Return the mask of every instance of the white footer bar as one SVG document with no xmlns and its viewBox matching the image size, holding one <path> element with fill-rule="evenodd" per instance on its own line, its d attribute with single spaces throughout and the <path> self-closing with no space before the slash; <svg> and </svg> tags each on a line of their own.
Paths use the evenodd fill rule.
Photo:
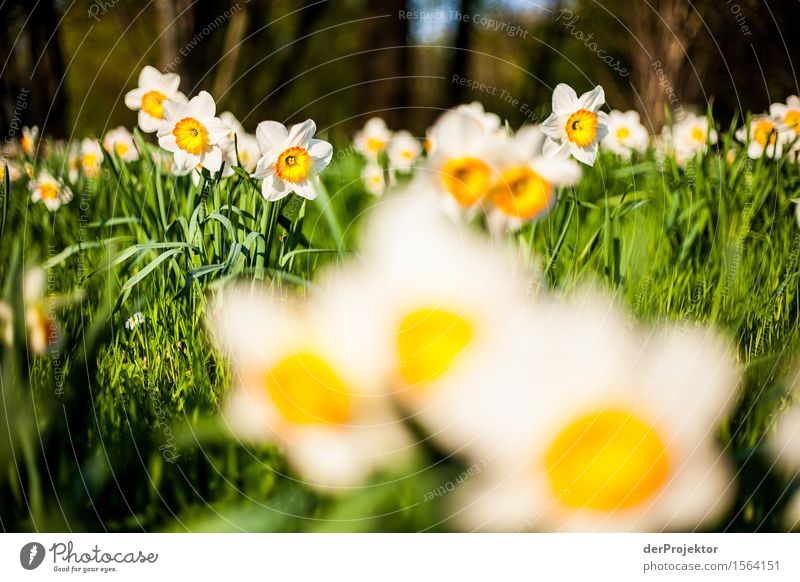
<svg viewBox="0 0 800 582">
<path fill-rule="evenodd" d="M 169 576 L 192 576 L 186 581 L 219 580 L 238 575 L 257 575 L 259 580 L 305 580 L 361 582 L 452 580 L 612 580 L 616 582 L 646 580 L 738 580 L 767 581 L 800 580 L 800 535 L 782 534 L 387 534 L 368 535 L 350 534 L 1 534 L 0 539 L 0 580 L 86 579 L 124 581 L 167 580 Z"/>
</svg>

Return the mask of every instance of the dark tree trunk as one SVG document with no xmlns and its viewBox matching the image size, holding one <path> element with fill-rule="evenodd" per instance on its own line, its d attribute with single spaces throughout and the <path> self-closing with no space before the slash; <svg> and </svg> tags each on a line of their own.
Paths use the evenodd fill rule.
<svg viewBox="0 0 800 582">
<path fill-rule="evenodd" d="M 453 83 L 452 78 L 467 78 L 469 71 L 471 41 L 474 25 L 470 20 L 475 11 L 476 0 L 461 0 L 460 11 L 461 17 L 458 22 L 453 54 L 451 70 L 448 80 L 450 89 L 450 105 L 457 105 L 467 100 L 467 87 L 459 83 Z M 469 15 L 469 19 L 464 17 Z"/>
<path fill-rule="evenodd" d="M 363 50 L 371 50 L 358 57 L 357 65 L 361 68 L 363 86 L 361 112 L 374 111 L 386 120 L 388 124 L 394 128 L 407 126 L 407 107 L 409 103 L 408 77 L 410 72 L 409 37 L 409 21 L 399 17 L 400 11 L 408 11 L 407 0 L 386 0 L 382 2 L 366 2 L 364 17 L 373 19 L 363 21 L 360 32 Z"/>
<path fill-rule="evenodd" d="M 29 123 L 35 123 L 41 126 L 42 131 L 54 137 L 65 137 L 67 133 L 67 104 L 64 62 L 58 27 L 59 19 L 54 0 L 42 0 L 33 4 L 27 24 L 30 41 L 31 74 L 28 83 L 31 90 L 31 107 Z"/>
</svg>

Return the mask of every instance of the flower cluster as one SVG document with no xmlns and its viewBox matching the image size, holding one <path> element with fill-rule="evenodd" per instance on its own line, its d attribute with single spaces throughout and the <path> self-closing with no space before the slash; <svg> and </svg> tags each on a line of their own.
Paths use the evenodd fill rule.
<svg viewBox="0 0 800 582">
<path fill-rule="evenodd" d="M 230 177 L 236 165 L 262 182 L 262 193 L 266 200 L 278 200 L 293 192 L 311 200 L 317 196 L 313 178 L 332 160 L 332 145 L 314 137 L 317 126 L 310 120 L 288 128 L 274 121 L 266 121 L 259 124 L 255 135 L 247 133 L 233 114 L 224 112 L 217 116 L 215 100 L 208 92 L 202 91 L 190 99 L 179 91 L 180 77 L 173 73 L 164 74 L 147 65 L 140 73 L 137 88 L 125 95 L 125 105 L 138 113 L 138 126 L 144 133 L 154 133 L 162 150 L 171 156 L 170 170 L 176 177 L 190 174 L 195 185 L 199 184 L 204 171 L 210 176 Z M 101 142 L 86 138 L 80 144 L 67 147 L 68 177 L 74 185 L 81 176 L 90 179 L 99 177 L 105 156 L 116 157 L 127 163 L 137 162 L 142 156 L 141 147 L 128 129 L 121 126 L 108 131 Z M 43 201 L 49 210 L 54 211 L 72 198 L 72 191 L 62 180 L 41 169 L 36 180 L 30 181 L 31 201 Z M 20 148 L 25 155 L 33 156 L 38 146 L 38 128 L 24 128 Z M 16 166 L 0 158 L 0 170 L 4 175 L 6 166 L 12 179 L 17 179 L 21 174 Z M 162 164 L 161 154 L 153 154 L 153 162 Z"/>
<path fill-rule="evenodd" d="M 305 300 L 242 286 L 223 293 L 214 313 L 213 327 L 234 365 L 236 384 L 224 412 L 231 429 L 243 438 L 275 440 L 283 446 L 295 469 L 309 484 L 329 492 L 358 485 L 368 474 L 391 465 L 395 469 L 411 456 L 414 442 L 405 420 L 410 419 L 443 449 L 473 462 L 492 459 L 453 496 L 454 513 L 469 530 L 655 530 L 692 527 L 717 519 L 731 502 L 733 474 L 716 440 L 716 426 L 735 405 L 739 371 L 726 342 L 710 329 L 680 326 L 655 329 L 631 327 L 619 307 L 601 295 L 586 291 L 564 304 L 542 291 L 531 301 L 526 292 L 532 275 L 502 246 L 449 218 L 431 197 L 415 191 L 386 200 L 367 223 L 361 259 L 329 270 Z"/>
</svg>

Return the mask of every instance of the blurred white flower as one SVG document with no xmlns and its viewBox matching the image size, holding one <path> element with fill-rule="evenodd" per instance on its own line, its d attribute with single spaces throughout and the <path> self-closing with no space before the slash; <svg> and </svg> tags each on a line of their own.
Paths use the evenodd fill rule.
<svg viewBox="0 0 800 582">
<path fill-rule="evenodd" d="M 607 134 L 607 114 L 598 110 L 605 104 L 604 89 L 598 85 L 593 90 L 578 97 L 575 91 L 566 84 L 558 84 L 554 91 L 552 103 L 553 113 L 541 124 L 541 129 L 547 138 L 544 144 L 544 155 L 548 156 L 569 153 L 579 161 L 591 166 L 596 160 L 599 142 L 603 140 Z"/>
<path fill-rule="evenodd" d="M 88 138 L 84 138 L 81 143 L 80 150 L 80 163 L 81 169 L 84 175 L 91 178 L 96 177 L 100 174 L 102 167 L 103 154 L 101 146 L 98 141 Z"/>
<path fill-rule="evenodd" d="M 497 173 L 496 158 L 501 155 L 500 148 L 502 142 L 495 133 L 488 133 L 482 124 L 470 113 L 457 110 L 448 110 L 429 128 L 428 137 L 435 146 L 435 152 L 428 160 L 424 167 L 417 171 L 417 179 L 422 183 L 415 186 L 420 189 L 430 191 L 440 200 L 447 212 L 453 215 L 468 215 L 477 210 L 488 195 L 491 184 Z"/>
<path fill-rule="evenodd" d="M 498 135 L 502 134 L 502 122 L 500 117 L 494 113 L 486 112 L 482 103 L 478 101 L 457 106 L 455 110 L 459 112 L 470 116 L 480 123 L 485 133 Z"/>
<path fill-rule="evenodd" d="M 483 375 L 473 380 L 488 387 L 482 399 L 474 404 L 484 411 L 486 422 L 476 440 L 485 442 L 482 448 L 471 446 L 467 449 L 481 456 L 493 444 L 497 450 L 489 467 L 469 482 L 461 497 L 459 514 L 466 528 L 486 530 L 595 531 L 643 531 L 684 530 L 717 520 L 728 507 L 734 495 L 733 474 L 716 436 L 716 425 L 734 408 L 740 372 L 726 342 L 710 331 L 691 327 L 673 327 L 647 331 L 630 328 L 623 314 L 609 301 L 584 294 L 571 303 L 534 306 L 515 344 L 508 347 L 517 353 L 507 358 L 504 371 L 494 378 Z"/>
<path fill-rule="evenodd" d="M 776 158 L 781 156 L 784 147 L 790 136 L 793 140 L 795 136 L 794 131 L 788 132 L 787 128 L 768 115 L 763 114 L 752 116 L 749 128 L 745 127 L 737 129 L 735 135 L 738 140 L 747 145 L 747 155 L 752 159 L 757 159 L 765 155 L 770 158 Z"/>
<path fill-rule="evenodd" d="M 362 177 L 366 190 L 370 193 L 376 196 L 381 196 L 385 193 L 387 185 L 386 182 L 384 169 L 376 163 L 368 163 L 362 171 Z"/>
<path fill-rule="evenodd" d="M 230 355 L 234 367 L 236 384 L 224 411 L 232 432 L 246 439 L 277 441 L 284 448 L 291 463 L 309 485 L 326 490 L 356 486 L 373 471 L 396 461 L 411 448 L 403 424 L 396 417 L 379 381 L 370 367 L 361 366 L 341 338 L 339 329 L 327 327 L 324 318 L 313 321 L 294 306 L 269 296 L 265 287 L 254 291 L 247 287 L 226 290 L 215 311 L 214 328 L 224 348 Z"/>
<path fill-rule="evenodd" d="M 21 149 L 26 155 L 30 156 L 35 153 L 39 137 L 39 129 L 37 125 L 30 128 L 28 127 L 22 127 L 22 136 L 20 142 Z"/>
<path fill-rule="evenodd" d="M 387 152 L 391 171 L 399 171 L 404 172 L 410 170 L 421 154 L 422 148 L 421 143 L 407 131 L 402 130 L 394 133 L 387 147 Z"/>
<path fill-rule="evenodd" d="M 247 172 L 251 173 L 255 170 L 257 162 L 261 155 L 256 137 L 246 132 L 243 126 L 231 112 L 226 111 L 220 114 L 220 118 L 226 126 L 230 128 L 231 132 L 229 139 L 229 149 L 234 150 L 234 143 L 238 153 L 242 166 Z M 236 157 L 232 154 L 230 157 L 235 165 L 236 161 Z M 234 142 L 234 135 L 237 140 Z"/>
<path fill-rule="evenodd" d="M 717 144 L 717 132 L 713 127 L 709 128 L 709 120 L 705 117 L 701 117 L 690 113 L 672 127 L 671 131 L 665 127 L 670 142 L 674 148 L 674 154 L 679 163 L 683 165 L 699 153 L 706 153 L 709 144 Z"/>
<path fill-rule="evenodd" d="M 63 204 L 67 203 L 72 200 L 73 194 L 69 187 L 64 184 L 60 179 L 56 179 L 46 171 L 42 170 L 36 178 L 29 183 L 29 188 L 31 192 L 31 201 L 34 202 L 42 201 L 48 209 L 52 212 L 56 211 Z"/>
<path fill-rule="evenodd" d="M 216 104 L 209 93 L 202 91 L 186 103 L 166 103 L 164 107 L 165 118 L 157 133 L 159 145 L 166 150 L 173 153 L 173 163 L 177 171 L 187 171 L 200 166 L 214 173 L 220 170 L 223 159 L 223 148 L 227 147 L 230 129 L 216 116 Z"/>
<path fill-rule="evenodd" d="M 310 119 L 287 128 L 276 121 L 263 121 L 257 126 L 256 135 L 261 154 L 252 177 L 262 181 L 262 194 L 266 200 L 273 201 L 281 199 L 293 192 L 302 197 L 311 200 L 316 199 L 316 192 L 311 178 L 320 172 L 330 163 L 333 152 L 331 144 L 325 141 L 313 138 L 316 131 L 316 124 Z"/>
<path fill-rule="evenodd" d="M 186 97 L 178 89 L 180 82 L 180 77 L 173 73 L 162 74 L 152 66 L 145 66 L 140 73 L 137 88 L 127 93 L 125 97 L 125 105 L 130 109 L 138 112 L 138 124 L 141 130 L 147 133 L 152 133 L 157 131 L 165 120 L 164 106 L 168 103 L 186 103 Z"/>
<path fill-rule="evenodd" d="M 103 149 L 111 156 L 118 155 L 123 161 L 130 162 L 135 161 L 139 159 L 139 153 L 135 145 L 133 137 L 129 130 L 122 125 L 116 128 L 108 131 L 104 137 L 103 142 Z"/>
<path fill-rule="evenodd" d="M 540 133 L 537 127 L 529 126 L 521 129 L 516 136 L 502 146 L 505 151 L 499 158 L 499 174 L 492 185 L 489 196 L 491 207 L 487 214 L 487 222 L 493 231 L 517 230 L 526 222 L 531 221 L 543 216 L 556 200 L 556 188 L 560 186 L 573 185 L 578 182 L 582 174 L 579 164 L 565 153 L 559 153 L 547 158 L 538 153 L 541 146 Z"/>
<path fill-rule="evenodd" d="M 800 97 L 793 95 L 788 97 L 785 103 L 778 103 L 770 105 L 770 115 L 779 121 L 794 133 L 793 139 L 800 137 Z"/>
<path fill-rule="evenodd" d="M 5 178 L 6 166 L 8 169 L 8 177 L 10 182 L 13 182 L 19 179 L 22 175 L 22 174 L 18 166 L 14 161 L 10 160 L 0 157 L 0 182 L 4 182 Z"/>
<path fill-rule="evenodd" d="M 60 342 L 61 334 L 57 323 L 49 308 L 52 300 L 48 301 L 46 294 L 47 275 L 43 268 L 34 268 L 27 272 L 23 280 L 23 298 L 24 304 L 28 346 L 34 354 L 41 355 L 55 348 Z"/>
<path fill-rule="evenodd" d="M 355 134 L 353 142 L 355 149 L 369 160 L 376 161 L 379 155 L 386 147 L 393 134 L 386 125 L 385 121 L 382 118 L 374 117 L 368 120 L 362 129 Z"/>
<path fill-rule="evenodd" d="M 456 451 L 484 422 L 479 409 L 473 408 L 474 382 L 479 370 L 502 368 L 508 344 L 515 341 L 508 329 L 514 329 L 515 316 L 524 301 L 529 274 L 501 244 L 495 245 L 460 223 L 451 223 L 433 200 L 403 194 L 385 200 L 373 213 L 367 225 L 362 262 L 329 271 L 320 280 L 320 294 L 314 309 L 330 329 L 338 329 L 339 350 L 347 350 L 362 369 L 375 369 L 393 389 L 393 395 L 435 439 Z"/>
<path fill-rule="evenodd" d="M 624 112 L 613 110 L 607 116 L 608 133 L 601 143 L 603 147 L 625 158 L 629 158 L 632 151 L 644 152 L 648 146 L 649 138 L 646 128 L 642 125 L 638 112 L 632 110 Z"/>
</svg>

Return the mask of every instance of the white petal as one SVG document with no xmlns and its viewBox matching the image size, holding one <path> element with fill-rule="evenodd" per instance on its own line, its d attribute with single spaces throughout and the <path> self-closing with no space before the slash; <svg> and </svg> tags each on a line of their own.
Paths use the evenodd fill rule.
<svg viewBox="0 0 800 582">
<path fill-rule="evenodd" d="M 306 199 L 310 200 L 314 200 L 317 195 L 316 191 L 313 185 L 310 181 L 306 179 L 293 184 L 292 188 L 296 194 Z"/>
<path fill-rule="evenodd" d="M 138 124 L 144 133 L 152 133 L 157 131 L 161 127 L 164 122 L 164 120 L 153 117 L 141 110 L 138 112 Z"/>
<path fill-rule="evenodd" d="M 277 158 L 277 154 L 273 154 L 269 155 L 265 155 L 259 158 L 255 170 L 250 176 L 259 179 L 263 179 L 274 175 L 276 171 L 275 166 Z"/>
<path fill-rule="evenodd" d="M 205 153 L 202 159 L 202 166 L 213 173 L 217 172 L 220 168 L 222 163 L 222 154 L 221 149 L 217 146 L 213 146 L 209 152 Z"/>
<path fill-rule="evenodd" d="M 331 144 L 323 140 L 311 139 L 308 148 L 308 152 L 312 159 L 312 164 L 315 172 L 320 172 L 330 163 L 333 151 Z"/>
<path fill-rule="evenodd" d="M 540 129 L 545 135 L 555 139 L 559 139 L 565 135 L 565 125 L 569 115 L 563 114 L 559 114 L 553 113 L 541 124 Z"/>
<path fill-rule="evenodd" d="M 594 142 L 585 148 L 583 148 L 571 145 L 570 150 L 571 154 L 579 161 L 592 167 L 597 157 L 598 146 L 598 142 Z"/>
<path fill-rule="evenodd" d="M 141 101 L 145 92 L 142 88 L 138 88 L 128 92 L 125 96 L 125 104 L 129 109 L 134 110 L 139 110 L 141 107 Z"/>
<path fill-rule="evenodd" d="M 216 112 L 216 105 L 212 96 L 207 91 L 201 91 L 198 95 L 192 98 L 189 102 L 189 109 L 192 114 L 192 116 L 199 120 L 204 120 L 214 117 Z"/>
<path fill-rule="evenodd" d="M 219 144 L 228 138 L 230 128 L 219 118 L 215 117 L 205 123 L 205 126 L 208 132 L 211 144 Z"/>
<path fill-rule="evenodd" d="M 313 120 L 309 119 L 302 123 L 291 126 L 288 132 L 288 139 L 286 143 L 289 147 L 294 146 L 306 147 L 310 140 L 316 132 L 316 126 Z"/>
<path fill-rule="evenodd" d="M 569 145 L 565 140 L 561 141 L 554 140 L 553 138 L 549 137 L 545 140 L 543 147 L 543 156 L 547 158 L 555 156 L 562 155 L 569 150 Z"/>
<path fill-rule="evenodd" d="M 553 113 L 557 114 L 572 113 L 577 110 L 578 98 L 576 92 L 568 85 L 562 83 L 557 85 L 553 93 L 552 104 Z"/>
<path fill-rule="evenodd" d="M 159 146 L 166 150 L 170 152 L 175 152 L 178 148 L 176 143 L 176 139 L 174 135 L 171 131 L 159 131 L 159 135 L 158 140 Z"/>
<path fill-rule="evenodd" d="M 263 154 L 267 154 L 272 153 L 276 155 L 279 154 L 286 149 L 288 134 L 287 129 L 280 123 L 273 121 L 264 121 L 258 124 L 256 131 L 256 137 L 259 147 Z"/>
<path fill-rule="evenodd" d="M 139 87 L 149 90 L 149 88 L 156 86 L 162 77 L 161 73 L 155 68 L 148 65 L 142 69 L 138 78 L 138 83 Z"/>
<path fill-rule="evenodd" d="M 285 182 L 276 175 L 267 178 L 262 181 L 262 196 L 269 201 L 274 201 L 282 199 L 289 194 L 290 190 Z"/>
<path fill-rule="evenodd" d="M 599 85 L 590 91 L 582 95 L 579 100 L 580 104 L 580 107 L 594 112 L 602 106 L 605 102 L 605 97 L 603 88 Z"/>
</svg>

